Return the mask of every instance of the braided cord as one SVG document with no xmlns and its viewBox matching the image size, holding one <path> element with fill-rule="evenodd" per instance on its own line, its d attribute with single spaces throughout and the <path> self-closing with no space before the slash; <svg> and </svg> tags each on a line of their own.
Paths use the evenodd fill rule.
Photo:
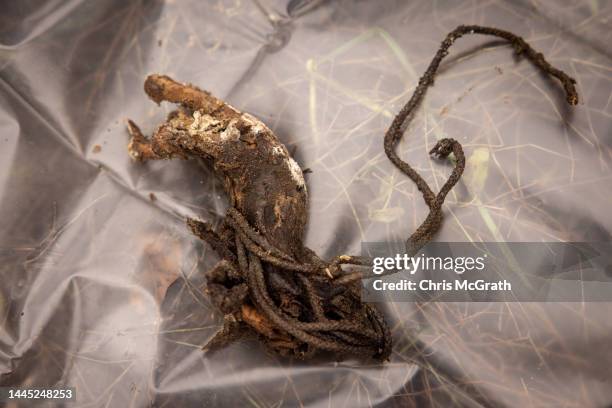
<svg viewBox="0 0 612 408">
<path fill-rule="evenodd" d="M 230 207 L 225 221 L 235 234 L 235 256 L 229 256 L 245 279 L 250 291 L 250 300 L 276 330 L 287 333 L 310 348 L 360 356 L 368 355 L 377 359 L 387 359 L 391 352 L 391 333 L 382 315 L 376 308 L 362 302 L 348 287 L 358 280 L 368 276 L 359 272 L 343 273 L 341 265 L 371 265 L 371 258 L 341 255 L 330 262 L 324 262 L 312 251 L 305 247 L 305 253 L 309 254 L 309 262 L 302 262 L 274 247 L 253 227 L 237 209 Z M 459 142 L 450 138 L 440 139 L 429 153 L 443 159 L 452 153 L 455 158 L 454 168 L 439 192 L 435 194 L 420 174 L 397 155 L 396 148 L 403 135 L 403 127 L 420 104 L 428 87 L 432 85 L 439 66 L 452 44 L 459 38 L 467 34 L 481 34 L 494 36 L 507 40 L 518 55 L 523 55 L 544 72 L 558 79 L 565 89 L 567 102 L 574 106 L 578 101 L 574 79 L 552 66 L 522 38 L 506 31 L 488 27 L 470 25 L 458 27 L 447 35 L 425 72 L 420 79 L 410 99 L 395 117 L 384 137 L 384 151 L 391 162 L 415 183 L 429 209 L 428 215 L 418 228 L 411 234 L 406 243 L 408 253 L 413 255 L 434 237 L 442 225 L 442 206 L 448 193 L 458 182 L 465 168 L 465 155 Z M 297 292 L 302 309 L 299 318 L 291 316 L 272 298 L 267 278 L 267 265 L 277 273 L 288 272 L 295 276 L 296 288 L 287 286 L 291 276 L 283 284 L 286 288 L 279 284 L 272 287 L 295 297 Z M 343 312 L 339 311 L 341 307 L 332 305 L 332 299 L 340 300 L 352 306 Z M 200 236 L 214 241 L 214 235 L 211 231 L 199 229 Z M 227 246 L 217 245 L 221 253 L 232 252 Z M 343 287 L 347 290 L 333 290 Z"/>
</svg>

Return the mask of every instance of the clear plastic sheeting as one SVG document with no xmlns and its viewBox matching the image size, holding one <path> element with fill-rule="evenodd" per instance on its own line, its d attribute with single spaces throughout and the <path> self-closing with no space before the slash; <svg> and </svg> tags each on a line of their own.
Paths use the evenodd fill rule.
<svg viewBox="0 0 612 408">
<path fill-rule="evenodd" d="M 147 73 L 165 73 L 181 81 L 193 83 L 264 120 L 310 174 L 306 174 L 311 206 L 307 245 L 324 257 L 359 253 L 361 241 L 404 240 L 424 218 L 427 209 L 414 185 L 389 163 L 382 150 L 382 137 L 393 117 L 407 99 L 445 34 L 460 24 L 492 25 L 522 35 L 554 65 L 575 77 L 582 100 L 576 108 L 566 106 L 561 86 L 512 54 L 512 48 L 495 39 L 472 35 L 457 41 L 399 147 L 400 156 L 415 166 L 435 190 L 443 183 L 452 165 L 430 159 L 427 153 L 439 138 L 452 137 L 462 142 L 469 162 L 463 178 L 446 200 L 444 225 L 437 241 L 611 241 L 612 52 L 612 3 L 601 1 L 328 1 L 213 0 L 209 1 L 24 1 L 3 2 L 0 30 L 0 386 L 76 386 L 78 400 L 70 406 L 242 406 L 267 407 L 458 406 L 552 406 L 606 407 L 612 404 L 612 306 L 608 303 L 394 303 L 380 304 L 392 330 L 395 348 L 389 363 L 378 365 L 356 361 L 288 361 L 269 354 L 255 340 L 244 340 L 208 357 L 199 349 L 221 327 L 222 319 L 204 293 L 204 272 L 219 260 L 209 247 L 190 234 L 183 221 L 187 215 L 215 223 L 225 214 L 226 196 L 211 170 L 194 160 L 134 164 L 127 155 L 125 118 L 133 118 L 148 135 L 173 107 L 149 101 L 141 88 Z"/>
</svg>

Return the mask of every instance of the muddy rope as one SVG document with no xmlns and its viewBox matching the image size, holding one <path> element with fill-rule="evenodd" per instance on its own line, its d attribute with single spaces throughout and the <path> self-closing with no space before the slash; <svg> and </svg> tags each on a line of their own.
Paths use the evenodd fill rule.
<svg viewBox="0 0 612 408">
<path fill-rule="evenodd" d="M 368 275 L 357 272 L 344 272 L 342 265 L 371 265 L 371 260 L 363 257 L 342 255 L 327 263 L 309 250 L 310 262 L 300 262 L 272 245 L 234 208 L 229 208 L 223 225 L 232 233 L 223 238 L 199 223 L 189 221 L 193 231 L 211 244 L 223 258 L 231 262 L 237 270 L 235 274 L 247 284 L 252 306 L 264 316 L 280 338 L 292 338 L 300 343 L 299 351 L 292 350 L 291 354 L 305 357 L 319 350 L 331 351 L 343 355 L 367 356 L 382 360 L 387 359 L 391 352 L 391 334 L 382 316 L 373 306 L 361 302 L 358 281 Z M 447 35 L 425 72 L 419 80 L 412 96 L 394 119 L 384 138 L 384 151 L 392 163 L 415 183 L 429 209 L 428 215 L 406 242 L 408 253 L 413 255 L 431 240 L 441 227 L 443 217 L 442 206 L 448 193 L 458 182 L 465 168 L 465 155 L 459 142 L 449 138 L 440 139 L 429 153 L 441 159 L 454 155 L 454 168 L 439 192 L 435 194 L 423 177 L 396 154 L 396 148 L 403 135 L 403 128 L 421 102 L 428 87 L 434 83 L 434 78 L 441 62 L 454 42 L 465 34 L 480 34 L 498 37 L 509 42 L 518 56 L 523 55 L 545 73 L 558 79 L 564 87 L 568 104 L 575 105 L 578 101 L 574 79 L 552 66 L 522 38 L 509 32 L 493 28 L 472 25 L 458 27 Z M 208 348 L 213 349 L 236 337 L 232 331 L 237 325 L 227 326 L 209 342 Z M 272 341 L 268 338 L 267 344 L 281 355 L 286 349 L 286 343 Z M 289 306 L 297 304 L 297 308 Z"/>
</svg>

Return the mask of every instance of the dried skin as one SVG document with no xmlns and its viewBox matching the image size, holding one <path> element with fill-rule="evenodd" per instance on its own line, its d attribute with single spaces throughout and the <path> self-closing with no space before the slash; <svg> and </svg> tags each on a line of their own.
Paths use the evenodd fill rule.
<svg viewBox="0 0 612 408">
<path fill-rule="evenodd" d="M 159 102 L 163 100 L 181 104 L 182 109 L 172 113 L 166 122 L 159 127 L 150 142 L 143 137 L 134 123 L 130 121 L 129 128 L 133 138 L 129 146 L 130 155 L 137 160 L 199 157 L 210 160 L 223 179 L 231 204 L 246 217 L 249 222 L 276 247 L 299 259 L 303 254 L 303 236 L 307 220 L 307 191 L 301 169 L 266 125 L 247 113 L 242 113 L 208 93 L 197 88 L 180 84 L 166 76 L 150 75 L 145 82 L 145 90 L 152 100 Z"/>
</svg>

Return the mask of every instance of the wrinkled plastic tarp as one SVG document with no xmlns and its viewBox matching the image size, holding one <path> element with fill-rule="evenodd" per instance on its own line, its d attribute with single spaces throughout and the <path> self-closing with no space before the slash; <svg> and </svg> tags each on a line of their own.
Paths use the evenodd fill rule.
<svg viewBox="0 0 612 408">
<path fill-rule="evenodd" d="M 133 118 L 149 134 L 173 107 L 156 107 L 141 90 L 145 75 L 156 71 L 200 86 L 264 120 L 306 169 L 311 208 L 307 244 L 322 256 L 359 253 L 360 242 L 405 239 L 427 212 L 416 187 L 389 163 L 382 151 L 382 137 L 394 114 L 407 99 L 444 36 L 457 25 L 473 23 L 507 28 L 526 38 L 554 64 L 576 78 L 582 101 L 575 109 L 566 105 L 559 84 L 513 56 L 509 45 L 479 35 L 457 41 L 398 150 L 435 187 L 442 185 L 451 165 L 430 160 L 427 153 L 439 137 L 454 137 L 463 143 L 469 161 L 466 173 L 445 204 L 445 223 L 438 241 L 609 241 L 612 229 L 610 164 L 612 140 L 612 3 L 597 0 L 472 2 L 216 0 L 206 1 L 4 1 L 0 18 L 0 384 L 19 386 L 75 386 L 78 400 L 74 406 L 295 406 L 340 407 L 381 406 L 558 406 L 603 407 L 612 403 L 612 305 L 605 303 L 425 303 L 393 303 L 381 305 L 393 331 L 394 352 L 389 363 L 379 366 L 352 361 L 290 362 L 268 354 L 255 341 L 243 341 L 208 357 L 199 349 L 220 327 L 222 320 L 203 293 L 205 271 L 218 260 L 212 250 L 188 232 L 183 219 L 191 215 L 215 223 L 228 205 L 221 186 L 207 166 L 192 160 L 134 164 L 126 153 L 125 118 Z M 410 347 L 417 338 L 426 349 Z"/>
</svg>

